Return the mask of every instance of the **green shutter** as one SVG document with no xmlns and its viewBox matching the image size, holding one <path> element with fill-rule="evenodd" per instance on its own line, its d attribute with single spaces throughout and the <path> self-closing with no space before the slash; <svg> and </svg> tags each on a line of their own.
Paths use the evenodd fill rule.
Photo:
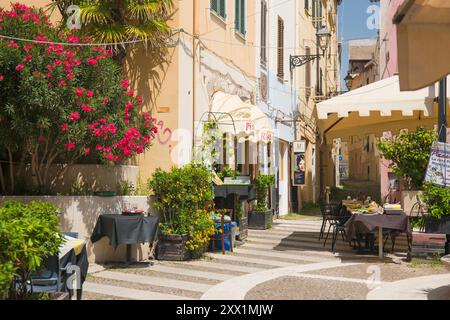
<svg viewBox="0 0 450 320">
<path fill-rule="evenodd" d="M 235 0 L 235 29 L 243 35 L 245 35 L 245 18 L 246 20 L 245 13 L 245 0 Z"/>
<path fill-rule="evenodd" d="M 226 0 L 211 0 L 210 3 L 210 7 L 211 11 L 213 11 L 219 16 L 225 19 L 226 17 Z"/>
</svg>

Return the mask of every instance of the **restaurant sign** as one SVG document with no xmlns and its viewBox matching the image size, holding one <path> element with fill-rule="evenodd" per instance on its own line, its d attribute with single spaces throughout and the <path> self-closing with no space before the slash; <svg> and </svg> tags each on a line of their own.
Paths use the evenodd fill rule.
<svg viewBox="0 0 450 320">
<path fill-rule="evenodd" d="M 438 142 L 434 142 L 432 147 L 429 161 L 425 177 L 425 181 L 441 186 L 450 187 L 450 144 Z"/>
<path fill-rule="evenodd" d="M 306 165 L 305 157 L 306 147 L 306 141 L 293 141 L 292 160 L 292 168 L 293 186 L 301 186 L 305 185 Z"/>
</svg>

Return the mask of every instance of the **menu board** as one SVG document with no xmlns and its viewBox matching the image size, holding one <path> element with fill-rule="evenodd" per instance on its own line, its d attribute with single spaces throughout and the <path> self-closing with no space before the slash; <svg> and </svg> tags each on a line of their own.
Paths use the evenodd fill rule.
<svg viewBox="0 0 450 320">
<path fill-rule="evenodd" d="M 441 186 L 450 187 L 450 144 L 438 142 L 434 142 L 432 147 L 429 161 L 426 173 L 425 181 Z"/>
<path fill-rule="evenodd" d="M 305 157 L 306 147 L 306 141 L 293 141 L 292 160 L 292 177 L 293 177 L 292 181 L 294 186 L 300 186 L 305 185 L 306 169 L 306 161 Z"/>
</svg>

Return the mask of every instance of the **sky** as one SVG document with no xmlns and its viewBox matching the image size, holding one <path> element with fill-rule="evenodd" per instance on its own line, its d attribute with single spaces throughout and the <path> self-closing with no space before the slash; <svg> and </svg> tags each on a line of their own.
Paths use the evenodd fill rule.
<svg viewBox="0 0 450 320">
<path fill-rule="evenodd" d="M 341 76 L 342 91 L 346 88 L 344 79 L 347 74 L 348 68 L 348 40 L 363 38 L 376 38 L 378 29 L 377 31 L 374 27 L 372 31 L 368 26 L 367 22 L 371 17 L 372 13 L 367 13 L 369 7 L 378 4 L 373 3 L 369 0 L 344 0 L 338 9 L 339 15 L 339 36 L 342 42 L 343 50 Z"/>
</svg>

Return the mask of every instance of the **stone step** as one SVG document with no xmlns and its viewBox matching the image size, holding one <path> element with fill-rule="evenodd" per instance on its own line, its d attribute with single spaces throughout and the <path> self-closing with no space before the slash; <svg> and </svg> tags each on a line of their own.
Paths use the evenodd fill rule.
<svg viewBox="0 0 450 320">
<path fill-rule="evenodd" d="M 294 265 L 297 263 L 292 263 L 267 259 L 255 258 L 248 257 L 238 254 L 232 253 L 234 254 L 226 254 L 226 255 L 211 253 L 207 253 L 207 255 L 214 258 L 215 259 L 227 261 L 232 261 L 250 263 L 269 266 L 278 267 L 285 267 Z"/>
<path fill-rule="evenodd" d="M 83 291 L 94 293 L 112 296 L 123 298 L 131 300 L 195 300 L 193 299 L 175 295 L 164 294 L 145 290 L 140 290 L 127 288 L 116 286 L 94 283 L 86 281 L 83 285 Z"/>
<path fill-rule="evenodd" d="M 246 243 L 243 248 L 247 248 L 264 250 L 276 252 L 290 253 L 294 254 L 296 253 L 307 256 L 318 257 L 333 257 L 333 254 L 328 250 L 321 251 L 313 250 L 309 250 L 291 246 L 286 246 L 282 245 L 274 247 L 273 245 L 261 243 L 251 242 L 253 243 Z"/>
<path fill-rule="evenodd" d="M 202 267 L 210 269 L 216 269 L 219 271 L 221 270 L 234 271 L 242 273 L 253 273 L 265 270 L 265 268 L 251 267 L 238 265 L 234 265 L 223 263 L 218 263 L 213 261 L 215 260 L 210 260 L 212 261 L 192 261 L 184 263 L 175 263 L 181 266 L 188 265 L 196 267 Z"/>
<path fill-rule="evenodd" d="M 332 259 L 332 255 L 328 258 L 322 257 L 315 257 L 311 256 L 303 255 L 301 251 L 296 253 L 285 253 L 277 251 L 271 250 L 260 250 L 244 247 L 240 248 L 233 251 L 237 253 L 250 255 L 267 257 L 288 259 L 312 262 L 322 262 L 328 259 Z"/>
<path fill-rule="evenodd" d="M 146 276 L 129 273 L 107 271 L 96 273 L 96 274 L 93 276 L 106 279 L 124 281 L 133 283 L 137 283 L 151 285 L 163 287 L 168 287 L 178 289 L 198 292 L 202 293 L 206 291 L 213 286 L 196 282 L 185 281 L 166 278 L 158 277 Z"/>
<path fill-rule="evenodd" d="M 146 270 L 165 273 L 182 275 L 194 277 L 199 278 L 203 278 L 211 280 L 215 280 L 224 281 L 230 279 L 234 277 L 233 275 L 223 274 L 216 272 L 211 272 L 201 271 L 184 268 L 180 265 L 181 266 L 168 266 L 160 264 L 156 264 L 144 269 Z"/>
</svg>

